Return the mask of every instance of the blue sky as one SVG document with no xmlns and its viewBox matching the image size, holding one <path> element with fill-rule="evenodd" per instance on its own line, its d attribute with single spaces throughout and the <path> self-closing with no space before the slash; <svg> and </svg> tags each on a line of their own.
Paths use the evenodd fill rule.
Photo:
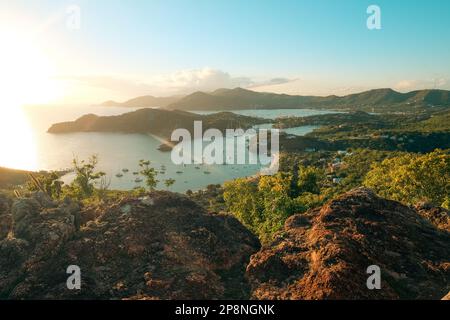
<svg viewBox="0 0 450 320">
<path fill-rule="evenodd" d="M 35 39 L 55 64 L 55 75 L 66 80 L 75 79 L 77 83 L 103 90 L 99 95 L 107 95 L 122 85 L 125 89 L 120 94 L 124 97 L 140 93 L 166 94 L 199 89 L 210 89 L 216 85 L 230 86 L 239 85 L 268 91 L 307 94 L 319 94 L 344 93 L 378 87 L 393 87 L 403 91 L 427 87 L 450 89 L 450 1 L 362 0 L 275 1 L 263 0 L 173 0 L 121 1 L 115 0 L 41 1 L 23 0 L 13 2 L 0 0 L 1 13 L 10 17 L 10 24 L 3 22 L 2 27 L 21 25 L 31 32 L 45 23 L 46 27 Z M 81 30 L 68 30 L 64 23 L 66 7 L 75 4 L 81 8 Z M 381 8 L 381 30 L 367 30 L 367 7 L 373 3 Z M 54 15 L 60 15 L 60 19 L 47 23 Z M 270 83 L 273 78 L 279 79 Z"/>
</svg>

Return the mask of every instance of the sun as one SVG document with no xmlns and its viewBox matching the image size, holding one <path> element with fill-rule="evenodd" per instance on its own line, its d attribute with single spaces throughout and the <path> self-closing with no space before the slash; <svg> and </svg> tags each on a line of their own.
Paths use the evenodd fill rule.
<svg viewBox="0 0 450 320">
<path fill-rule="evenodd" d="M 9 32 L 0 32 L 0 41 L 2 49 L 0 52 L 0 86 L 2 90 L 1 102 L 4 107 L 9 107 L 27 104 L 41 104 L 48 103 L 57 98 L 61 95 L 61 91 L 53 77 L 55 71 L 51 61 L 45 53 L 33 40 L 30 36 L 11 31 Z"/>
<path fill-rule="evenodd" d="M 54 70 L 51 61 L 41 49 L 34 42 L 32 38 L 18 32 L 0 32 L 0 41 L 1 45 L 0 56 L 0 147 L 0 166 L 32 170 L 37 169 L 36 150 L 36 141 L 25 113 L 21 106 L 27 104 L 46 104 L 60 96 L 61 91 L 56 82 L 52 80 Z"/>
</svg>

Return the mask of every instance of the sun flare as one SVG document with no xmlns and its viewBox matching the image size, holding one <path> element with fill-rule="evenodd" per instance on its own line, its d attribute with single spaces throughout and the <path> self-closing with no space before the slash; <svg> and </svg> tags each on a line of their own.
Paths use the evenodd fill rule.
<svg viewBox="0 0 450 320">
<path fill-rule="evenodd" d="M 50 60 L 42 49 L 34 43 L 32 39 L 17 32 L 0 32 L 0 39 L 2 46 L 0 53 L 0 85 L 3 92 L 2 97 L 3 107 L 9 108 L 15 106 L 26 104 L 39 104 L 48 103 L 55 99 L 61 95 L 61 88 L 59 88 L 57 82 L 53 79 L 54 69 Z"/>
<path fill-rule="evenodd" d="M 56 83 L 52 79 L 53 69 L 50 61 L 42 50 L 29 38 L 17 32 L 0 33 L 0 39 L 2 46 L 0 53 L 0 88 L 2 88 L 2 102 L 0 106 L 0 147 L 2 151 L 0 155 L 0 166 L 32 170 L 36 169 L 36 147 L 32 131 L 22 108 L 23 104 L 43 104 L 48 103 L 57 98 L 61 92 Z"/>
<path fill-rule="evenodd" d="M 0 167 L 4 167 L 28 170 L 37 170 L 37 160 L 36 145 L 34 137 L 26 116 L 22 107 L 14 107 L 12 108 L 4 108 L 0 109 L 0 148 L 2 151 L 0 154 Z"/>
</svg>

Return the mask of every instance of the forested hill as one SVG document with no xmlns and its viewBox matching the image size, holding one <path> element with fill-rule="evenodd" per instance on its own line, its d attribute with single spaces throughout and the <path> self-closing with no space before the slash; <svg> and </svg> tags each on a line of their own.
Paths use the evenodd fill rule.
<svg viewBox="0 0 450 320">
<path fill-rule="evenodd" d="M 263 119 L 239 115 L 229 112 L 221 112 L 208 115 L 201 115 L 183 111 L 146 108 L 116 116 L 99 116 L 92 114 L 85 115 L 74 121 L 53 124 L 47 131 L 54 134 L 77 132 L 107 132 L 130 133 L 150 133 L 167 139 L 176 128 L 184 128 L 193 133 L 194 121 L 201 120 L 204 130 L 211 128 L 216 128 L 220 130 L 240 128 L 246 129 L 251 127 L 256 124 L 269 122 Z"/>
<path fill-rule="evenodd" d="M 329 96 L 325 97 L 311 96 L 304 96 L 257 92 L 240 88 L 233 89 L 220 89 L 210 93 L 202 92 L 196 92 L 185 97 L 167 106 L 168 109 L 187 110 L 224 110 L 257 109 L 300 108 L 341 109 L 348 110 L 379 111 L 412 111 L 418 108 L 437 107 L 446 108 L 450 106 L 450 96 L 449 91 L 443 90 L 425 90 L 413 91 L 406 93 L 397 92 L 391 89 L 377 89 L 345 96 Z"/>
</svg>

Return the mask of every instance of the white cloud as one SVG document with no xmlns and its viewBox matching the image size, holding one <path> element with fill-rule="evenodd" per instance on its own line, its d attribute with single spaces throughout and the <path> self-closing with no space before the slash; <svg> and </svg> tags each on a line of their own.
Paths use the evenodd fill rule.
<svg viewBox="0 0 450 320">
<path fill-rule="evenodd" d="M 224 88 L 247 87 L 255 83 L 249 77 L 233 77 L 228 73 L 220 70 L 208 68 L 183 70 L 171 74 L 156 76 L 142 80 L 136 80 L 118 76 L 90 75 L 76 75 L 60 76 L 55 79 L 65 82 L 67 87 L 70 87 L 72 92 L 70 98 L 73 99 L 78 95 L 80 96 L 84 95 L 95 101 L 105 99 L 124 100 L 138 96 L 145 95 L 165 96 L 174 95 L 187 94 L 197 91 L 212 91 L 219 88 Z M 99 96 L 92 98 L 97 91 Z"/>
<path fill-rule="evenodd" d="M 393 89 L 403 92 L 414 91 L 412 90 L 429 89 L 443 89 L 447 90 L 450 89 L 450 79 L 443 77 L 436 77 L 431 79 L 419 80 L 402 80 L 398 82 L 394 85 Z"/>
<path fill-rule="evenodd" d="M 181 70 L 169 75 L 161 76 L 156 79 L 156 86 L 160 88 L 160 90 L 167 90 L 176 93 L 188 93 L 194 91 L 211 91 L 220 88 L 224 88 L 247 87 L 253 83 L 251 79 L 247 77 L 233 77 L 228 73 L 220 70 L 208 68 L 199 69 Z"/>
<path fill-rule="evenodd" d="M 395 90 L 402 91 L 409 91 L 416 86 L 416 81 L 412 80 L 401 80 L 403 81 L 399 81 L 394 87 Z"/>
<path fill-rule="evenodd" d="M 182 70 L 166 75 L 157 75 L 150 78 L 142 78 L 138 80 L 120 76 L 91 75 L 61 76 L 56 79 L 66 82 L 70 88 L 70 93 L 66 95 L 65 102 L 82 101 L 86 103 L 112 99 L 121 101 L 143 95 L 163 96 L 189 94 L 195 91 L 211 91 L 221 88 L 229 88 L 242 87 L 256 91 L 303 95 L 316 95 L 320 96 L 335 95 L 340 96 L 363 91 L 375 88 L 388 87 L 390 83 L 365 85 L 350 81 L 343 83 L 341 79 L 336 79 L 315 77 L 287 78 L 281 77 L 257 80 L 246 76 L 239 77 L 231 75 L 225 71 L 204 67 L 206 68 Z M 450 83 L 449 78 L 437 76 L 433 79 L 423 80 L 403 80 L 396 83 L 391 83 L 393 89 L 404 92 L 421 89 L 430 88 L 450 89 Z"/>
</svg>

